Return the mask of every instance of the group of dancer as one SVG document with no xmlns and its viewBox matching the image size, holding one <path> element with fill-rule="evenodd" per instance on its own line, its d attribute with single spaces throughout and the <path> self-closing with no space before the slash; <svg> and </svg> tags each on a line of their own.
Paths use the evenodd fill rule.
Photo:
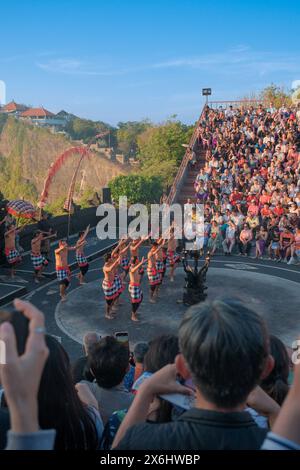
<svg viewBox="0 0 300 470">
<path fill-rule="evenodd" d="M 146 269 L 149 285 L 149 301 L 153 304 L 157 302 L 159 291 L 165 276 L 168 260 L 170 267 L 170 281 L 173 283 L 176 266 L 180 259 L 176 252 L 177 241 L 174 234 L 174 227 L 171 227 L 169 234 L 168 239 L 163 237 L 152 242 L 146 257 L 139 258 L 139 250 L 144 242 L 150 240 L 150 235 L 132 240 L 128 238 L 121 239 L 115 249 L 110 253 L 105 256 L 105 263 L 103 268 L 104 278 L 102 286 L 106 302 L 105 318 L 110 320 L 114 318 L 118 308 L 121 294 L 124 292 L 126 279 L 129 274 L 129 283 L 128 287 L 131 303 L 131 320 L 135 322 L 139 321 L 137 313 L 143 300 L 143 294 L 141 286 L 143 276 L 145 271 L 144 267 L 147 265 Z"/>
<path fill-rule="evenodd" d="M 56 274 L 60 287 L 60 294 L 62 302 L 66 300 L 66 291 L 70 283 L 71 273 L 68 262 L 68 255 L 69 251 L 76 251 L 76 259 L 79 269 L 78 279 L 80 285 L 85 283 L 84 278 L 89 268 L 89 264 L 84 253 L 84 248 L 87 243 L 86 238 L 89 232 L 90 226 L 88 226 L 85 231 L 80 232 L 78 240 L 74 246 L 69 246 L 66 239 L 59 240 L 58 247 L 55 251 Z M 35 232 L 31 241 L 31 261 L 33 269 L 35 282 L 39 283 L 43 276 L 43 271 L 49 263 L 49 253 L 42 252 L 42 244 L 49 240 L 56 238 L 57 233 L 47 232 L 39 230 Z M 5 233 L 5 255 L 11 271 L 11 278 L 15 277 L 17 266 L 22 262 L 22 256 L 16 246 L 16 238 L 22 229 L 13 225 L 8 227 Z"/>
<path fill-rule="evenodd" d="M 180 259 L 176 252 L 177 242 L 174 232 L 174 225 L 164 236 L 152 242 L 146 257 L 139 258 L 139 251 L 143 243 L 150 239 L 150 235 L 136 239 L 122 238 L 114 249 L 105 256 L 105 263 L 103 268 L 104 278 L 102 286 L 106 302 L 105 317 L 110 320 L 114 318 L 120 302 L 120 297 L 125 289 L 126 279 L 129 275 L 129 283 L 128 287 L 131 303 L 131 320 L 135 322 L 139 321 L 137 313 L 143 300 L 143 294 L 141 286 L 143 276 L 146 269 L 149 285 L 149 301 L 153 304 L 157 302 L 159 291 L 165 275 L 168 261 L 170 268 L 170 281 L 173 282 L 176 266 Z M 68 261 L 68 255 L 70 251 L 76 251 L 76 259 L 79 270 L 78 278 L 80 286 L 85 283 L 85 276 L 88 272 L 89 266 L 84 250 L 87 243 L 86 238 L 89 232 L 89 225 L 85 231 L 79 232 L 79 237 L 74 246 L 70 246 L 65 238 L 58 241 L 58 248 L 54 250 L 55 256 L 55 267 L 60 293 L 61 301 L 65 303 L 67 296 L 67 290 L 71 281 L 71 272 Z M 47 240 L 55 239 L 57 233 L 44 232 L 39 230 L 34 235 L 31 242 L 31 261 L 34 273 L 35 282 L 39 283 L 43 276 L 43 271 L 49 262 L 49 257 L 42 252 L 42 244 Z M 8 229 L 5 234 L 5 252 L 7 260 L 11 268 L 11 277 L 15 275 L 16 266 L 21 262 L 22 258 L 16 247 L 16 235 L 22 230 L 13 226 Z"/>
</svg>

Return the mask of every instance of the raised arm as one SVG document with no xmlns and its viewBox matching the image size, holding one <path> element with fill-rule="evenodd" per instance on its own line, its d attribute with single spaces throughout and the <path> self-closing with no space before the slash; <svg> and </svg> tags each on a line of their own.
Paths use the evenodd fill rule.
<svg viewBox="0 0 300 470">
<path fill-rule="evenodd" d="M 131 267 L 131 272 L 133 273 L 137 271 L 143 264 L 147 262 L 147 261 L 148 260 L 143 257 L 141 261 L 136 265 L 132 268 Z"/>
</svg>

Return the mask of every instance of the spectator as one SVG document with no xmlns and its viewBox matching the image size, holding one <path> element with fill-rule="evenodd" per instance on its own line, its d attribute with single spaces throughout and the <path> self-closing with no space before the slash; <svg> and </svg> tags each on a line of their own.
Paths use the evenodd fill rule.
<svg viewBox="0 0 300 470">
<path fill-rule="evenodd" d="M 126 389 L 123 383 L 126 374 L 129 369 L 129 352 L 127 348 L 113 337 L 109 336 L 101 339 L 94 349 L 90 353 L 90 369 L 95 379 L 93 383 L 86 381 L 80 382 L 86 384 L 95 397 L 98 403 L 100 414 L 105 425 L 112 413 L 116 410 L 129 408 L 134 397 Z"/>
<path fill-rule="evenodd" d="M 175 365 L 166 366 L 142 384 L 132 406 L 128 412 L 118 431 L 113 446 L 119 450 L 141 449 L 146 450 L 195 450 L 200 451 L 206 449 L 259 449 L 264 439 L 267 430 L 258 428 L 248 413 L 244 411 L 248 397 L 260 380 L 270 374 L 274 362 L 269 353 L 268 337 L 265 324 L 259 315 L 235 301 L 216 301 L 195 306 L 186 313 L 179 330 L 179 335 L 181 354 L 176 357 Z M 149 407 L 154 396 L 169 393 L 191 394 L 191 390 L 179 384 L 176 380 L 177 373 L 185 379 L 192 378 L 196 388 L 196 398 L 195 407 L 186 412 L 177 420 L 170 423 L 152 425 L 145 423 Z"/>
<path fill-rule="evenodd" d="M 133 356 L 135 364 L 135 367 L 134 382 L 141 376 L 144 370 L 144 358 L 149 348 L 149 344 L 146 342 L 140 342 L 135 345 L 133 352 Z"/>
<path fill-rule="evenodd" d="M 91 352 L 96 345 L 100 339 L 100 335 L 95 332 L 89 332 L 84 335 L 83 340 L 83 349 L 84 355 L 76 360 L 72 367 L 72 372 L 73 380 L 74 384 L 75 384 L 83 380 L 86 380 L 93 383 L 94 378 L 90 371 L 89 359 Z"/>
<path fill-rule="evenodd" d="M 251 241 L 253 237 L 252 231 L 247 223 L 245 223 L 241 231 L 239 239 L 239 244 L 240 254 L 245 256 L 249 256 L 251 248 Z"/>
<path fill-rule="evenodd" d="M 274 360 L 274 367 L 270 374 L 262 380 L 261 385 L 262 389 L 266 391 L 271 398 L 272 398 L 281 406 L 287 395 L 289 390 L 288 380 L 289 376 L 289 366 L 290 362 L 286 347 L 285 346 L 280 339 L 275 336 L 270 335 L 270 344 L 271 354 Z"/>
<path fill-rule="evenodd" d="M 87 406 L 81 402 L 75 389 L 73 384 L 69 359 L 67 353 L 57 340 L 50 336 L 46 336 L 46 343 L 49 350 L 49 356 L 44 369 L 39 389 L 38 401 L 39 403 L 39 421 L 42 429 L 56 429 L 55 450 L 96 449 L 99 447 L 103 429 L 103 424 L 97 408 L 97 404 L 94 406 Z"/>
</svg>

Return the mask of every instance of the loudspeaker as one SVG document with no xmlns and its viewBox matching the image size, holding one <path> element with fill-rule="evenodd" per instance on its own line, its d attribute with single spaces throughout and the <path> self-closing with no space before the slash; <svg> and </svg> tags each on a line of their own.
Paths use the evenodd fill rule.
<svg viewBox="0 0 300 470">
<path fill-rule="evenodd" d="M 107 187 L 103 187 L 102 190 L 102 203 L 111 203 L 111 192 L 110 188 Z"/>
</svg>

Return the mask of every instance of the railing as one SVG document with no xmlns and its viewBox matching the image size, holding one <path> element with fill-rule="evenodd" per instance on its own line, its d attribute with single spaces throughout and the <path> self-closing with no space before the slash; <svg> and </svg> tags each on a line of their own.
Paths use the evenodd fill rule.
<svg viewBox="0 0 300 470">
<path fill-rule="evenodd" d="M 208 104 L 209 107 L 214 109 L 218 108 L 227 109 L 230 105 L 234 108 L 240 108 L 253 106 L 254 108 L 261 104 L 266 105 L 265 101 L 264 100 L 254 99 L 242 99 L 244 100 L 218 101 L 209 101 Z"/>
<path fill-rule="evenodd" d="M 178 188 L 183 176 L 185 173 L 190 159 L 190 155 L 189 148 L 193 148 L 198 136 L 197 135 L 197 131 L 199 127 L 200 123 L 203 118 L 203 114 L 206 107 L 205 105 L 202 110 L 201 114 L 195 126 L 195 128 L 190 140 L 189 145 L 182 160 L 177 173 L 170 190 L 168 196 L 166 203 L 170 205 L 174 202 Z"/>
</svg>

